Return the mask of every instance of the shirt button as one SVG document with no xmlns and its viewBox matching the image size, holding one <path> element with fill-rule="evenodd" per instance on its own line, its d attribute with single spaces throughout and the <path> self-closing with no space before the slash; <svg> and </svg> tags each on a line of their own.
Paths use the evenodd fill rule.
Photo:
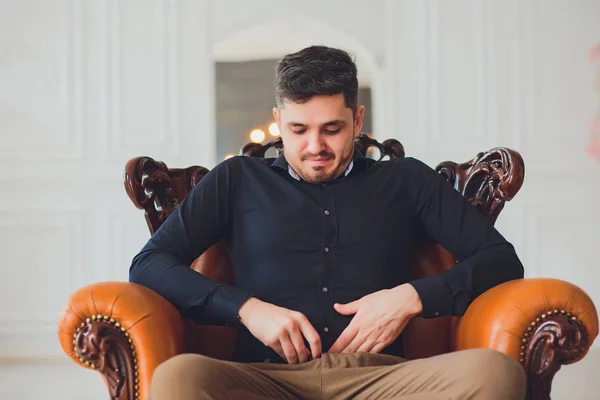
<svg viewBox="0 0 600 400">
<path fill-rule="evenodd" d="M 329 215 L 330 214 L 329 210 L 326 210 L 324 211 L 325 215 Z"/>
<path fill-rule="evenodd" d="M 440 314 L 437 310 L 434 314 L 435 316 L 439 316 Z"/>
<path fill-rule="evenodd" d="M 322 290 L 324 292 L 328 292 L 328 288 L 327 287 L 323 287 Z"/>
<path fill-rule="evenodd" d="M 328 326 L 327 328 L 326 326 L 324 329 L 324 332 L 328 332 L 329 330 Z"/>
<path fill-rule="evenodd" d="M 329 247 L 325 247 L 324 250 L 327 254 L 329 251 Z"/>
</svg>

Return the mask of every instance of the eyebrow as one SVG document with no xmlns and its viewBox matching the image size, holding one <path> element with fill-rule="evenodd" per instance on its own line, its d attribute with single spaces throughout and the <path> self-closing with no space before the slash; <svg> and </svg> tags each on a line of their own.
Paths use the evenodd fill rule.
<svg viewBox="0 0 600 400">
<path fill-rule="evenodd" d="M 336 125 L 342 126 L 342 127 L 346 125 L 346 122 L 343 120 L 341 120 L 337 119 L 339 120 L 334 120 L 326 122 L 320 125 L 320 128 L 324 128 L 329 126 Z M 290 121 L 287 125 L 291 127 L 304 127 L 308 125 L 298 122 Z"/>
</svg>

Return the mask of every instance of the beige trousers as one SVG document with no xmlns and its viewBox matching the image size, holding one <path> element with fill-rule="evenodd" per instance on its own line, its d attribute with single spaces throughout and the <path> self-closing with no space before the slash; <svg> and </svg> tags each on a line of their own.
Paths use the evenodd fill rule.
<svg viewBox="0 0 600 400">
<path fill-rule="evenodd" d="M 367 353 L 335 354 L 324 353 L 320 358 L 302 364 L 240 363 L 219 360 L 196 354 L 179 355 L 159 365 L 154 374 L 151 390 L 151 400 L 240 399 L 420 399 L 471 399 L 500 400 L 524 399 L 526 391 L 526 378 L 523 366 L 517 361 L 501 353 L 485 349 L 476 349 L 457 352 L 429 358 L 408 361 L 404 359 L 388 355 Z"/>
</svg>

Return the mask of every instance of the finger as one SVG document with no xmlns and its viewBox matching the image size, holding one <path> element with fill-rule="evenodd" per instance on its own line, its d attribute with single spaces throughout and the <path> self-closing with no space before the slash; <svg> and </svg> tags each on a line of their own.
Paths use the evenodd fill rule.
<svg viewBox="0 0 600 400">
<path fill-rule="evenodd" d="M 356 351 L 357 352 L 370 352 L 373 347 L 377 344 L 377 341 L 372 339 L 367 339 L 360 345 Z"/>
<path fill-rule="evenodd" d="M 280 342 L 279 342 L 275 345 L 270 347 L 282 358 L 282 359 L 287 361 L 286 358 L 285 354 L 281 346 Z"/>
<path fill-rule="evenodd" d="M 359 301 L 361 300 L 358 300 L 345 304 L 334 303 L 334 309 L 339 313 L 345 315 L 350 315 L 355 314 L 358 310 L 360 305 Z"/>
<path fill-rule="evenodd" d="M 349 345 L 358 333 L 358 329 L 353 326 L 351 322 L 342 333 L 335 342 L 330 349 L 329 352 L 334 353 L 340 352 Z"/>
<path fill-rule="evenodd" d="M 380 342 L 378 343 L 377 343 L 371 348 L 369 352 L 372 353 L 379 353 L 389 344 L 387 344 L 384 342 Z"/>
<path fill-rule="evenodd" d="M 300 328 L 304 337 L 305 337 L 309 344 L 313 360 L 317 358 L 322 354 L 322 342 L 320 337 L 316 330 L 304 316 L 300 320 Z"/>
<path fill-rule="evenodd" d="M 365 342 L 367 338 L 359 333 L 354 338 L 346 347 L 341 350 L 341 353 L 345 353 L 347 354 L 356 352 L 359 347 Z"/>
<path fill-rule="evenodd" d="M 309 356 L 309 352 L 305 345 L 301 332 L 299 328 L 298 328 L 291 332 L 290 333 L 290 339 L 298 357 L 298 362 L 301 363 L 308 361 Z"/>
<path fill-rule="evenodd" d="M 287 332 L 281 335 L 279 339 L 285 358 L 289 364 L 298 364 L 298 356 L 296 352 L 295 348 L 288 335 Z"/>
</svg>

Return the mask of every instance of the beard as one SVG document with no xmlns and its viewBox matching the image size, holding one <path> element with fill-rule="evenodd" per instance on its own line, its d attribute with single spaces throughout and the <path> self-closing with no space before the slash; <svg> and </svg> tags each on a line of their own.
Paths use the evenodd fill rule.
<svg viewBox="0 0 600 400">
<path fill-rule="evenodd" d="M 330 182 L 342 175 L 347 168 L 353 155 L 354 149 L 353 144 L 347 151 L 343 153 L 338 164 L 337 164 L 333 170 L 327 171 L 327 166 L 316 166 L 297 171 L 295 172 L 305 181 L 311 183 L 323 183 Z M 333 160 L 335 159 L 335 153 L 324 151 L 317 154 L 305 154 L 301 156 L 301 161 L 303 162 L 309 159 L 314 158 Z"/>
</svg>

